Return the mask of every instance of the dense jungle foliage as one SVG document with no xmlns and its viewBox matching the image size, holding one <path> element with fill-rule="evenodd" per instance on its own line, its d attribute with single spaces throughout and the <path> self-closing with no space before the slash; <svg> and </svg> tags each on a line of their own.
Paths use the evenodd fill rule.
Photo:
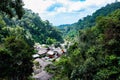
<svg viewBox="0 0 120 80">
<path fill-rule="evenodd" d="M 64 56 L 58 61 L 57 61 L 52 65 L 47 66 L 46 69 L 49 72 L 53 74 L 54 74 L 54 76 L 52 80 L 91 80 L 120 80 L 120 41 L 120 9 L 118 9 L 110 14 L 110 15 L 102 17 L 98 17 L 94 26 L 80 30 L 79 33 L 78 41 L 68 49 L 68 53 Z"/>
<path fill-rule="evenodd" d="M 52 44 L 58 42 L 63 42 L 63 40 L 61 36 L 61 32 L 60 32 L 52 26 L 49 22 L 50 21 L 42 21 L 38 14 L 34 13 L 30 10 L 24 9 L 22 0 L 1 0 L 0 3 L 0 80 L 30 80 L 30 78 L 28 78 L 32 75 L 33 69 L 32 70 L 33 64 L 33 62 L 32 64 L 33 59 L 32 55 L 35 54 L 34 48 L 33 47 L 35 42 L 38 42 L 42 44 Z"/>
<path fill-rule="evenodd" d="M 63 36 L 67 40 L 73 41 L 73 40 L 77 39 L 76 42 L 71 42 L 74 44 L 73 45 L 69 47 L 66 54 L 62 56 L 59 60 L 54 62 L 46 67 L 47 72 L 54 74 L 51 80 L 120 80 L 120 26 L 120 2 L 113 3 L 106 6 L 98 10 L 90 16 L 85 17 L 77 22 L 73 24 L 69 25 L 62 25 L 57 28 L 61 29 L 62 33 L 54 27 L 52 25 L 48 20 L 44 21 L 39 17 L 39 15 L 27 9 L 23 9 L 23 4 L 22 0 L 1 0 L 0 3 L 0 80 L 31 80 L 30 76 L 31 76 L 33 71 L 32 69 L 33 65 L 32 60 L 33 62 L 33 58 L 32 55 L 36 53 L 35 52 L 33 46 L 35 42 L 39 42 L 41 44 L 48 44 L 48 45 L 59 42 L 63 42 L 63 38 L 62 39 L 61 35 L 63 32 Z"/>
</svg>

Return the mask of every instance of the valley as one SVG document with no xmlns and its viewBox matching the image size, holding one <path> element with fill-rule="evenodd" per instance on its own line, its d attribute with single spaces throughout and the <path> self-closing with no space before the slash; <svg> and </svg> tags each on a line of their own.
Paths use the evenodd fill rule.
<svg viewBox="0 0 120 80">
<path fill-rule="evenodd" d="M 97 10 L 92 14 L 85 17 L 79 19 L 77 22 L 69 24 L 63 24 L 59 26 L 55 26 L 47 20 L 43 20 L 40 16 L 40 13 L 36 13 L 29 9 L 23 8 L 23 4 L 22 0 L 12 0 L 6 1 L 2 0 L 4 1 L 0 1 L 0 80 L 56 80 L 120 80 L 120 24 L 120 2 L 118 1 L 112 2 L 104 6 Z M 56 22 L 59 22 L 56 20 L 59 16 L 60 20 L 61 18 L 60 14 L 58 17 L 59 10 L 58 9 L 62 7 L 67 7 L 63 5 L 64 1 L 60 4 L 53 3 L 57 5 L 49 6 L 53 9 L 44 7 L 46 11 L 44 12 L 48 17 L 48 11 L 57 11 L 57 17 L 55 18 Z M 74 4 L 77 2 L 82 5 L 81 3 L 85 3 L 88 1 L 79 1 L 73 2 L 75 1 L 65 0 L 69 1 L 66 5 L 71 8 L 67 9 L 63 12 L 65 16 L 65 11 L 71 12 L 72 7 L 68 6 L 68 3 L 74 6 L 72 3 Z M 68 17 L 67 19 L 69 22 L 71 16 L 67 12 Z M 76 11 L 70 14 L 75 14 L 80 12 Z M 63 21 L 65 21 L 67 17 L 62 17 Z M 48 0 L 43 0 L 43 5 Z M 49 14 L 49 18 L 52 17 L 53 14 Z M 77 6 L 75 10 L 77 10 L 77 7 L 81 7 L 76 5 Z M 79 10 L 83 12 L 86 10 Z M 92 6 L 93 9 L 96 6 Z M 58 6 L 54 8 L 53 6 Z M 59 3 L 62 0 L 58 1 Z"/>
</svg>

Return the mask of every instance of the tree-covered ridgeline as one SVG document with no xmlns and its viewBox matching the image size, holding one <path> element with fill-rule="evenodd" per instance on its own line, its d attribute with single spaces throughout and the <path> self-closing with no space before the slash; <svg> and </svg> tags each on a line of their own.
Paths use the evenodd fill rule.
<svg viewBox="0 0 120 80">
<path fill-rule="evenodd" d="M 118 9 L 120 9 L 120 2 L 115 2 L 117 3 L 108 4 L 104 7 L 101 8 L 97 10 L 91 15 L 89 15 L 85 17 L 82 19 L 81 19 L 77 22 L 72 24 L 62 25 L 58 26 L 58 27 L 63 33 L 63 37 L 66 38 L 67 38 L 67 40 L 73 39 L 71 40 L 75 39 L 75 38 L 78 34 L 78 30 L 83 29 L 89 27 L 91 27 L 95 25 L 96 19 L 98 16 L 105 16 Z"/>
<path fill-rule="evenodd" d="M 79 31 L 79 38 L 78 42 L 74 43 L 68 50 L 68 52 L 66 56 L 64 56 L 58 61 L 51 65 L 53 67 L 48 66 L 47 69 L 50 73 L 54 74 L 53 80 L 92 80 L 120 80 L 120 41 L 120 9 L 118 9 L 110 14 L 110 15 L 102 17 L 99 17 L 97 18 L 95 26 L 91 27 L 92 28 L 87 28 Z"/>
<path fill-rule="evenodd" d="M 34 13 L 30 10 L 25 10 L 25 14 L 23 15 L 22 19 L 18 21 L 18 24 L 23 27 L 25 28 L 26 32 L 29 32 L 30 33 L 32 38 L 34 41 L 34 42 L 38 42 L 42 44 L 52 44 L 56 42 L 63 42 L 63 39 L 61 35 L 62 33 L 54 27 L 53 26 L 48 20 L 45 21 L 41 20 L 41 19 L 38 14 Z"/>
<path fill-rule="evenodd" d="M 48 20 L 44 21 L 40 18 L 38 14 L 31 11 L 32 10 L 25 9 L 24 12 L 25 10 L 25 14 L 21 17 L 20 21 L 17 17 L 13 17 L 10 21 L 8 18 L 9 17 L 4 17 L 4 20 L 8 26 L 10 26 L 14 27 L 19 26 L 24 29 L 24 33 L 25 31 L 27 38 L 28 36 L 30 40 L 34 42 L 37 42 L 41 44 L 48 44 L 48 45 L 59 42 L 63 42 L 62 33 L 54 27 L 53 26 Z"/>
</svg>

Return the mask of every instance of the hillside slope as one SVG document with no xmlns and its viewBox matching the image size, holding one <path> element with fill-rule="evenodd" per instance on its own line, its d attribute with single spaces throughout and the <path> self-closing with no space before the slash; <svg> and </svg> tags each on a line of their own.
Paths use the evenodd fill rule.
<svg viewBox="0 0 120 80">
<path fill-rule="evenodd" d="M 98 10 L 90 16 L 90 15 L 87 16 L 82 19 L 81 19 L 77 22 L 73 24 L 69 25 L 71 24 L 66 25 L 62 25 L 58 26 L 59 29 L 64 32 L 63 36 L 68 38 L 72 38 L 76 36 L 78 32 L 78 30 L 90 27 L 95 25 L 96 18 L 99 16 L 104 16 L 108 15 L 112 12 L 118 9 L 120 9 L 120 2 L 115 2 L 117 3 L 108 4 L 104 7 L 102 7 L 102 8 Z"/>
<path fill-rule="evenodd" d="M 118 9 L 111 14 L 107 16 L 101 17 L 96 22 L 95 26 L 94 26 L 90 28 L 83 29 L 79 31 L 79 40 L 76 42 L 72 42 L 74 43 L 73 45 L 69 47 L 67 56 L 64 56 L 59 59 L 59 61 L 56 61 L 53 66 L 55 66 L 55 69 L 52 68 L 48 66 L 48 71 L 56 75 L 52 76 L 53 80 L 120 80 L 120 41 L 120 9 Z"/>
<path fill-rule="evenodd" d="M 12 21 L 7 18 L 8 17 L 4 18 L 4 19 L 7 24 L 7 25 L 17 27 L 15 26 L 19 26 L 23 28 L 24 28 L 25 32 L 26 32 L 26 36 L 31 38 L 31 40 L 35 41 L 33 42 L 38 42 L 42 44 L 51 44 L 55 42 L 63 42 L 62 35 L 61 37 L 61 32 L 59 31 L 50 24 L 48 20 L 45 21 L 41 20 L 41 19 L 38 14 L 34 13 L 30 10 L 25 10 L 25 13 L 21 19 L 22 20 L 18 20 L 18 19 L 14 17 L 12 20 Z"/>
</svg>

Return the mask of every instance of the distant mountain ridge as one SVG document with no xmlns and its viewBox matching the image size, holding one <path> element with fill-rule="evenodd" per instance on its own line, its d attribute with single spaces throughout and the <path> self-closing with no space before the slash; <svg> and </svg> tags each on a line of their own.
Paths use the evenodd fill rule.
<svg viewBox="0 0 120 80">
<path fill-rule="evenodd" d="M 78 31 L 81 29 L 82 29 L 94 26 L 95 24 L 96 18 L 99 16 L 104 16 L 108 15 L 114 11 L 118 9 L 120 9 L 120 2 L 114 2 L 116 3 L 108 4 L 104 7 L 100 8 L 101 9 L 95 10 L 97 11 L 90 16 L 91 15 L 89 15 L 85 17 L 82 19 L 78 20 L 78 22 L 72 24 L 62 25 L 58 26 L 59 29 L 63 32 L 64 32 L 63 35 L 65 38 L 66 36 L 71 38 L 76 36 Z"/>
</svg>

